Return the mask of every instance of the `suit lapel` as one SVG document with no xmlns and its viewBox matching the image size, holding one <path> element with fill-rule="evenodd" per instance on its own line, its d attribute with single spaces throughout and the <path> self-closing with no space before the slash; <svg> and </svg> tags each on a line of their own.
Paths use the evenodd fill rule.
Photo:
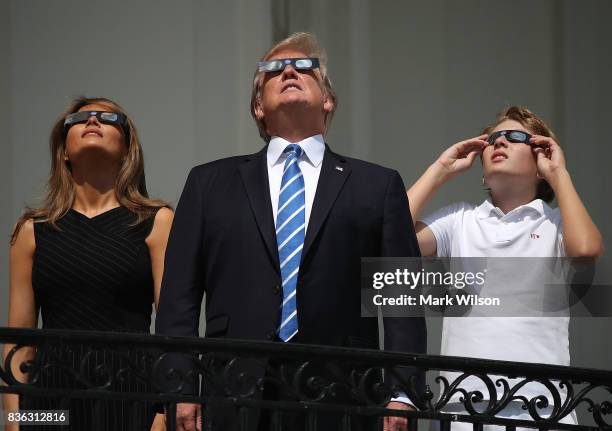
<svg viewBox="0 0 612 431">
<path fill-rule="evenodd" d="M 334 153 L 326 146 L 321 171 L 311 212 L 305 239 L 304 249 L 302 253 L 302 261 L 304 260 L 317 236 L 335 201 L 346 180 L 351 172 L 350 166 L 345 159 Z"/>
<path fill-rule="evenodd" d="M 271 204 L 269 183 L 266 162 L 267 164 L 267 145 L 263 150 L 247 158 L 246 162 L 240 166 L 240 170 L 251 208 L 254 214 L 258 227 L 277 272 L 279 272 L 280 265 L 278 256 L 276 235 Z"/>
</svg>

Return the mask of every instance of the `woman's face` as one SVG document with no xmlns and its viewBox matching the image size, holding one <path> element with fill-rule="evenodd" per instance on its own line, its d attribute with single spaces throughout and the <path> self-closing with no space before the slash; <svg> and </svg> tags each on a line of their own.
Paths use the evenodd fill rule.
<svg viewBox="0 0 612 431">
<path fill-rule="evenodd" d="M 512 143 L 507 140 L 505 136 L 500 136 L 492 144 L 484 148 L 482 155 L 483 169 L 485 182 L 487 186 L 493 189 L 502 182 L 507 185 L 507 181 L 516 181 L 523 180 L 530 183 L 537 184 L 538 180 L 537 175 L 537 171 L 536 158 L 530 145 L 522 143 Z M 501 130 L 519 130 L 533 135 L 533 132 L 524 127 L 521 123 L 513 120 L 505 120 L 499 124 L 491 131 L 489 135 Z"/>
<path fill-rule="evenodd" d="M 115 125 L 102 123 L 94 116 L 90 116 L 85 123 L 79 123 L 72 125 L 69 129 L 66 137 L 65 150 L 65 156 L 72 164 L 77 163 L 84 157 L 100 157 L 106 160 L 113 160 L 120 163 L 125 157 L 127 153 L 127 147 L 124 136 L 120 127 Z M 99 104 L 92 104 L 80 108 L 79 111 L 98 111 L 113 112 L 112 108 L 108 106 Z"/>
</svg>

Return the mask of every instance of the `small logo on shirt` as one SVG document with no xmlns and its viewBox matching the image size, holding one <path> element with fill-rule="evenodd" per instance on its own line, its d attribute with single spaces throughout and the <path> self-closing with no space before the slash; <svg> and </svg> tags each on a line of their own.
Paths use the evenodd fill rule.
<svg viewBox="0 0 612 431">
<path fill-rule="evenodd" d="M 341 172 L 343 171 L 343 167 L 337 166 L 335 166 L 335 169 Z"/>
<path fill-rule="evenodd" d="M 531 239 L 538 239 L 540 238 L 540 234 L 533 233 L 530 235 Z"/>
</svg>

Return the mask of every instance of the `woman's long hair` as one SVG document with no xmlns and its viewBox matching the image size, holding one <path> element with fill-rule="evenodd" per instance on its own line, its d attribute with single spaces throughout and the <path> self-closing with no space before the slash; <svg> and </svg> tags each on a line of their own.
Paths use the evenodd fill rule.
<svg viewBox="0 0 612 431">
<path fill-rule="evenodd" d="M 38 208 L 27 208 L 17 223 L 11 237 L 11 243 L 14 243 L 21 228 L 26 221 L 32 219 L 36 222 L 47 222 L 53 225 L 72 208 L 75 198 L 75 185 L 69 163 L 65 159 L 66 134 L 64 130 L 64 120 L 66 115 L 76 112 L 83 107 L 89 105 L 101 105 L 107 107 L 110 111 L 120 113 L 126 116 L 127 120 L 128 136 L 123 132 L 124 139 L 129 138 L 127 154 L 116 178 L 114 190 L 119 203 L 137 215 L 136 225 L 153 215 L 158 208 L 165 207 L 171 207 L 165 201 L 149 199 L 146 187 L 143 155 L 137 131 L 131 118 L 123 108 L 111 100 L 104 98 L 94 98 L 78 97 L 71 104 L 65 112 L 54 124 L 50 135 L 51 169 L 47 184 L 47 193 L 42 205 Z"/>
</svg>

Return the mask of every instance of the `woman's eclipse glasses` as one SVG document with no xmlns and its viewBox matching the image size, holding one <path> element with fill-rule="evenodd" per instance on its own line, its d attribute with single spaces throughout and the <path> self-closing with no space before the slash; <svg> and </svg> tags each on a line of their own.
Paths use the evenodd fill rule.
<svg viewBox="0 0 612 431">
<path fill-rule="evenodd" d="M 126 138 L 126 142 L 130 142 L 129 135 L 129 129 L 126 116 L 120 113 L 99 111 L 80 111 L 65 116 L 64 127 L 65 134 L 73 124 L 86 123 L 90 117 L 95 116 L 97 120 L 101 123 L 114 125 L 119 127 L 124 131 Z"/>
</svg>

